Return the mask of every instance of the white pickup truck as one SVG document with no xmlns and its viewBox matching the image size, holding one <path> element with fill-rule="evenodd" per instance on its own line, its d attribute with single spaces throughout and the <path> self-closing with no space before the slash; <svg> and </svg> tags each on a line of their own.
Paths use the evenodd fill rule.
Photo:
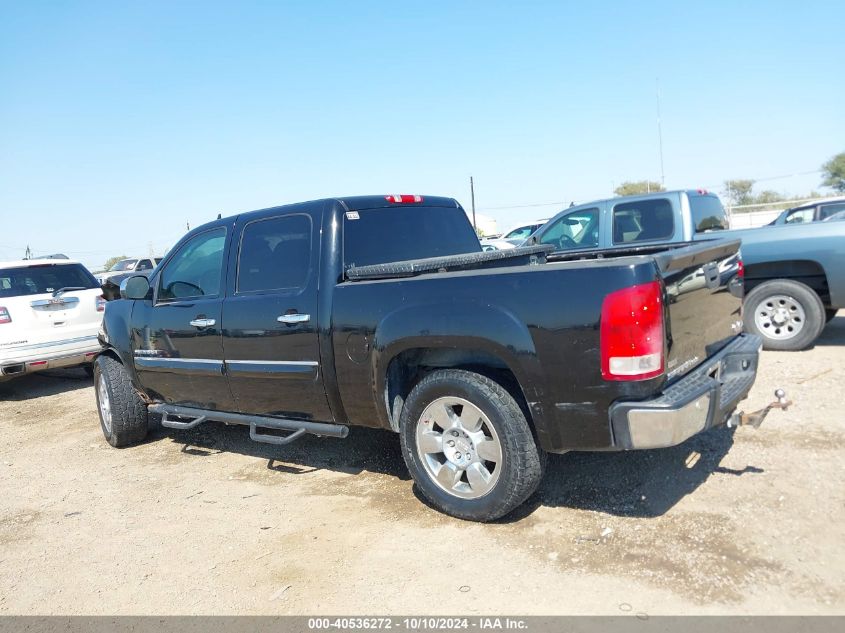
<svg viewBox="0 0 845 633">
<path fill-rule="evenodd" d="M 105 306 L 102 290 L 93 275 L 79 262 L 60 259 L 34 259 L 5 262 L 0 262 L 0 382 L 29 373 L 50 368 L 82 366 L 90 372 L 92 361 L 101 348 L 97 338 Z"/>
</svg>

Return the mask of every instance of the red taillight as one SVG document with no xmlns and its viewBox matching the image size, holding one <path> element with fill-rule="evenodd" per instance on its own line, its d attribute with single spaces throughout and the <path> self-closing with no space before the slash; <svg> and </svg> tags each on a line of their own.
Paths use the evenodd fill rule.
<svg viewBox="0 0 845 633">
<path fill-rule="evenodd" d="M 12 320 L 7 308 L 3 307 L 0 307 L 0 324 L 10 323 Z"/>
<path fill-rule="evenodd" d="M 102 295 L 101 295 L 97 297 L 96 298 L 96 309 L 99 313 L 100 312 L 104 311 L 105 307 L 106 301 Z"/>
<path fill-rule="evenodd" d="M 706 195 L 708 194 L 708 190 L 701 188 L 700 187 L 697 191 L 698 194 L 701 195 Z"/>
<path fill-rule="evenodd" d="M 388 202 L 395 203 L 420 203 L 423 201 L 423 197 L 420 195 L 398 194 L 384 196 Z"/>
<path fill-rule="evenodd" d="M 738 268 L 737 273 L 737 277 L 741 279 L 744 279 L 744 275 L 745 273 L 743 260 L 739 259 L 737 264 Z"/>
<path fill-rule="evenodd" d="M 658 280 L 648 283 L 622 289 L 609 294 L 605 297 L 602 307 L 600 331 L 601 365 L 602 377 L 606 380 L 642 380 L 660 375 L 664 370 L 664 332 L 662 290 Z"/>
</svg>

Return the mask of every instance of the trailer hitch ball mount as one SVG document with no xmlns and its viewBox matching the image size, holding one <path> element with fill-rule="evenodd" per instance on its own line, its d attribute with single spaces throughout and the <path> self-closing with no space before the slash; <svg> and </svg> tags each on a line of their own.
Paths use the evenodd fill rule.
<svg viewBox="0 0 845 633">
<path fill-rule="evenodd" d="M 756 429 L 760 427 L 763 422 L 770 411 L 774 409 L 779 409 L 785 411 L 794 403 L 790 400 L 787 400 L 785 391 L 779 387 L 774 393 L 776 400 L 765 407 L 756 411 L 749 413 L 742 411 L 733 414 L 727 422 L 727 427 L 732 428 L 743 426 L 751 426 Z"/>
</svg>

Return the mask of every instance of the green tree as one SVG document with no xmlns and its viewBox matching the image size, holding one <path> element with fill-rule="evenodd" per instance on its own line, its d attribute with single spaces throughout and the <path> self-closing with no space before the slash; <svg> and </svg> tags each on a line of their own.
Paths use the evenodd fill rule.
<svg viewBox="0 0 845 633">
<path fill-rule="evenodd" d="M 755 181 L 750 179 L 734 179 L 724 181 L 726 195 L 733 205 L 745 205 L 753 203 L 751 192 Z"/>
<path fill-rule="evenodd" d="M 755 203 L 764 204 L 780 202 L 786 199 L 784 196 L 777 192 L 770 190 L 765 190 L 753 198 Z"/>
<path fill-rule="evenodd" d="M 614 189 L 614 193 L 618 196 L 623 196 L 643 194 L 651 192 L 658 192 L 665 191 L 665 187 L 657 182 L 646 180 L 640 181 L 628 181 L 624 182 Z"/>
<path fill-rule="evenodd" d="M 836 155 L 822 165 L 822 170 L 824 175 L 823 186 L 831 187 L 836 191 L 840 193 L 845 193 L 845 151 Z"/>
<path fill-rule="evenodd" d="M 116 256 L 108 258 L 103 266 L 103 270 L 109 270 L 114 264 L 120 260 L 128 258 L 126 255 Z"/>
</svg>

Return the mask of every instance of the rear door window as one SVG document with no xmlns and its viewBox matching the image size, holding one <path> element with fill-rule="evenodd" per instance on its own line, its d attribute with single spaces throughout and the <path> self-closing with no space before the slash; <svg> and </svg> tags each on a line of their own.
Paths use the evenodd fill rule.
<svg viewBox="0 0 845 633">
<path fill-rule="evenodd" d="M 38 264 L 31 266 L 25 266 L 6 269 L 0 269 L 0 298 L 52 293 L 63 288 L 80 288 L 89 289 L 100 288 L 96 280 L 81 264 L 65 264 L 61 265 L 47 264 Z"/>
<path fill-rule="evenodd" d="M 821 205 L 820 208 L 820 220 L 823 220 L 838 212 L 845 211 L 845 201 L 840 203 L 836 203 Z"/>
<path fill-rule="evenodd" d="M 299 289 L 306 286 L 309 276 L 312 246 L 312 226 L 310 216 L 303 214 L 292 214 L 284 216 L 253 221 L 246 225 L 243 232 L 239 255 L 237 289 L 238 293 L 272 290 Z"/>
<path fill-rule="evenodd" d="M 692 218 L 693 228 L 696 233 L 718 230 L 726 230 L 729 228 L 727 215 L 721 202 L 717 196 L 713 195 L 702 195 L 690 194 L 688 197 Z"/>
<path fill-rule="evenodd" d="M 635 201 L 618 204 L 613 208 L 612 222 L 613 226 L 613 244 L 626 244 L 671 238 L 674 233 L 674 212 L 670 199 L 660 198 Z"/>
</svg>

